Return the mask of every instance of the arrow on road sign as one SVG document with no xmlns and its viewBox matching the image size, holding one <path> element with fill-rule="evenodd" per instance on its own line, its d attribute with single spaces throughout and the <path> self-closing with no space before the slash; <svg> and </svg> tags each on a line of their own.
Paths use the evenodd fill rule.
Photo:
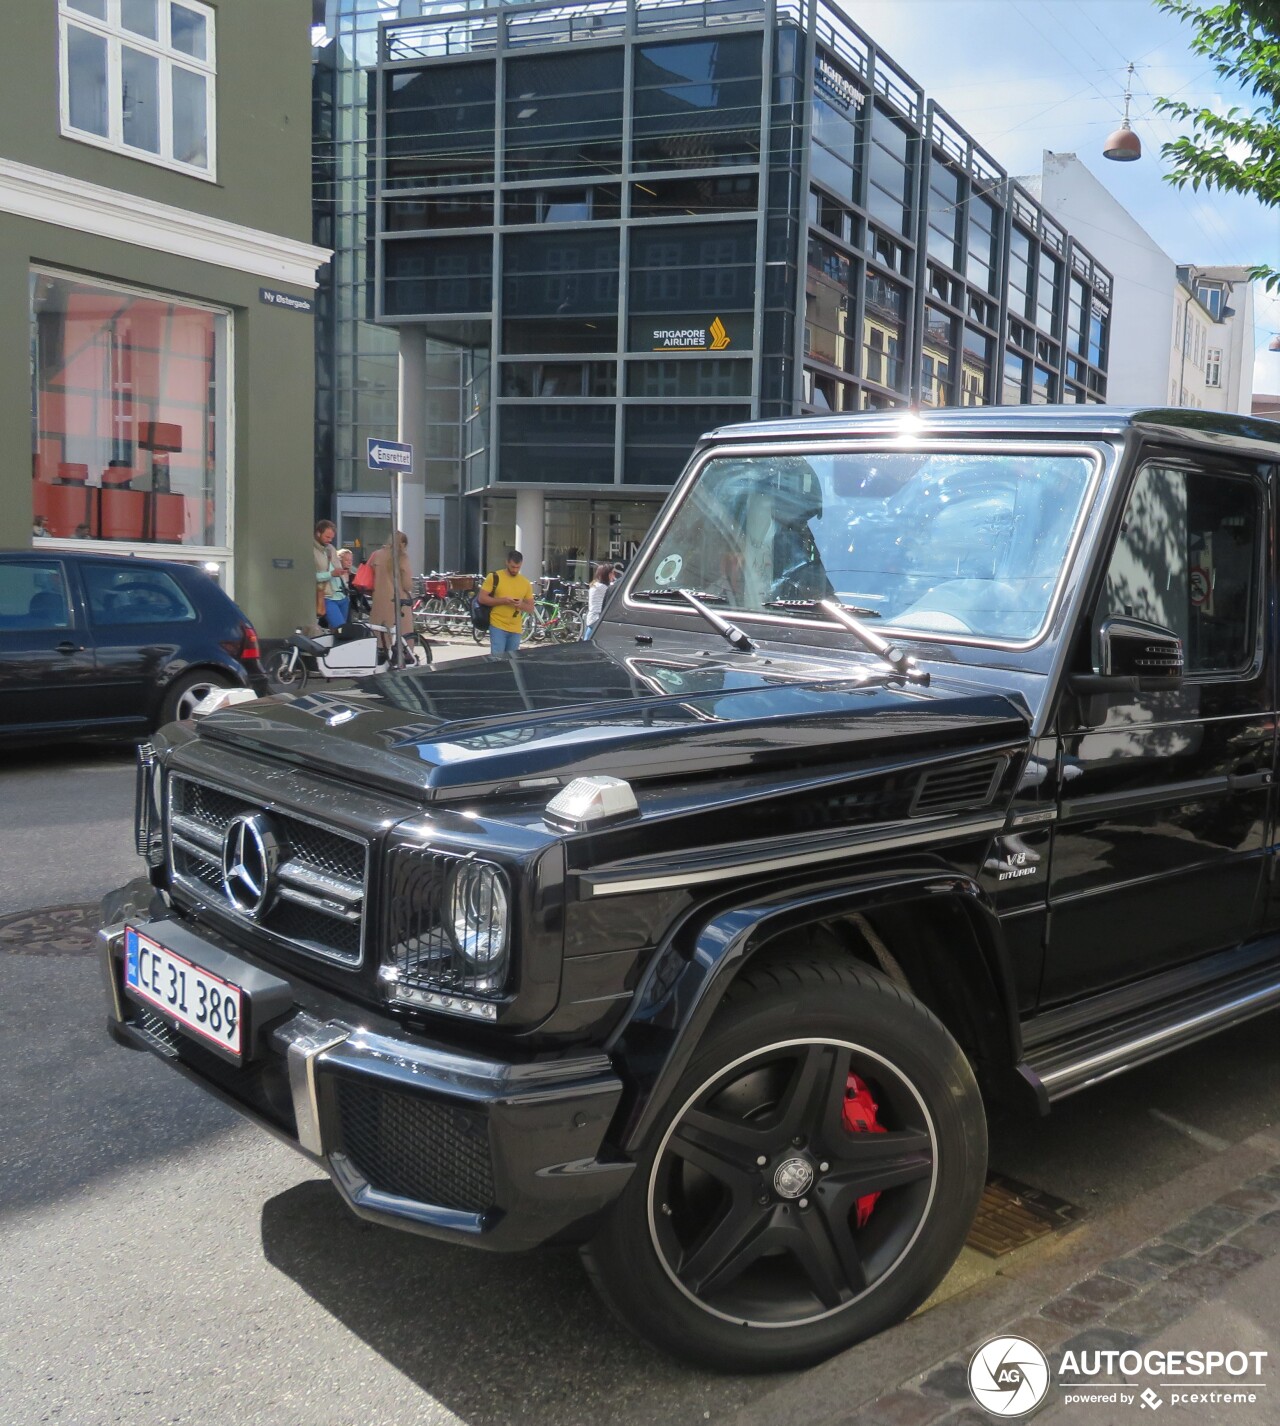
<svg viewBox="0 0 1280 1426">
<path fill-rule="evenodd" d="M 413 449 L 412 444 L 383 440 L 376 438 L 367 438 L 368 466 L 372 470 L 395 469 L 411 470 L 413 461 Z"/>
</svg>

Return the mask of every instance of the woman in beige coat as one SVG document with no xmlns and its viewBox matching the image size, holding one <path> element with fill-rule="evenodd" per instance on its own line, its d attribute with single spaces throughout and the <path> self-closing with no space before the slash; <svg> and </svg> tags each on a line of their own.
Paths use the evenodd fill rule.
<svg viewBox="0 0 1280 1426">
<path fill-rule="evenodd" d="M 391 558 L 391 541 L 373 553 L 369 560 L 374 576 L 372 599 L 371 622 L 389 629 L 393 626 L 394 591 Z M 411 600 L 411 572 L 407 552 L 407 535 L 397 531 L 399 596 L 403 600 Z M 414 629 L 411 605 L 403 605 L 399 612 L 399 629 L 402 635 L 411 635 Z M 384 647 L 391 647 L 389 634 L 379 634 Z"/>
</svg>

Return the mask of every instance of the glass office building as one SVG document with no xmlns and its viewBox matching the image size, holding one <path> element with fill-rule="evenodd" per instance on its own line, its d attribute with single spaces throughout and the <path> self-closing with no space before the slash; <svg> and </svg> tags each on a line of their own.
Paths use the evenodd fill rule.
<svg viewBox="0 0 1280 1426">
<path fill-rule="evenodd" d="M 549 573 L 630 553 L 702 431 L 746 418 L 904 406 L 1105 400 L 1110 274 L 853 23 L 822 0 L 597 0 L 596 4 L 436 2 L 380 25 L 369 134 L 372 325 L 398 329 L 401 434 L 423 450 L 424 514 L 442 519 L 441 549 L 447 561 L 489 567 L 513 534 Z"/>
</svg>

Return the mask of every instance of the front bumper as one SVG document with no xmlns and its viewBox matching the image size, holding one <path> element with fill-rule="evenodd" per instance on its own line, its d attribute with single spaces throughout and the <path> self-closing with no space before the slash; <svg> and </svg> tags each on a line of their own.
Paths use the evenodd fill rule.
<svg viewBox="0 0 1280 1426">
<path fill-rule="evenodd" d="M 593 1221 L 622 1190 L 634 1165 L 604 1155 L 603 1141 L 623 1088 L 607 1057 L 597 1053 L 528 1064 L 480 1056 L 401 1031 L 363 1027 L 358 1009 L 332 1000 L 190 923 L 173 918 L 144 881 L 106 899 L 100 941 L 112 1037 L 128 1047 L 150 1051 L 324 1167 L 352 1211 L 372 1221 L 496 1250 L 523 1250 L 551 1240 L 574 1241 L 588 1236 Z M 131 999 L 122 983 L 125 922 L 199 964 L 202 944 L 225 976 L 230 955 L 242 962 L 247 983 L 264 976 L 288 987 L 284 1010 L 252 1026 L 244 1064 L 236 1065 L 208 1050 L 151 1007 Z"/>
</svg>

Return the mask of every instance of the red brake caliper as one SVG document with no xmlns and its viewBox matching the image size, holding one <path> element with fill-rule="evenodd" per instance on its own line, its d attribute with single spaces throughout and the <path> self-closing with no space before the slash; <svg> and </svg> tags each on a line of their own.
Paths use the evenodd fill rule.
<svg viewBox="0 0 1280 1426">
<path fill-rule="evenodd" d="M 846 1095 L 843 1108 L 843 1121 L 846 1129 L 854 1133 L 864 1132 L 885 1133 L 885 1127 L 878 1122 L 878 1107 L 867 1085 L 855 1073 L 849 1072 L 846 1084 Z M 879 1192 L 873 1192 L 858 1199 L 856 1206 L 856 1219 L 858 1229 L 866 1225 L 879 1197 Z"/>
</svg>

